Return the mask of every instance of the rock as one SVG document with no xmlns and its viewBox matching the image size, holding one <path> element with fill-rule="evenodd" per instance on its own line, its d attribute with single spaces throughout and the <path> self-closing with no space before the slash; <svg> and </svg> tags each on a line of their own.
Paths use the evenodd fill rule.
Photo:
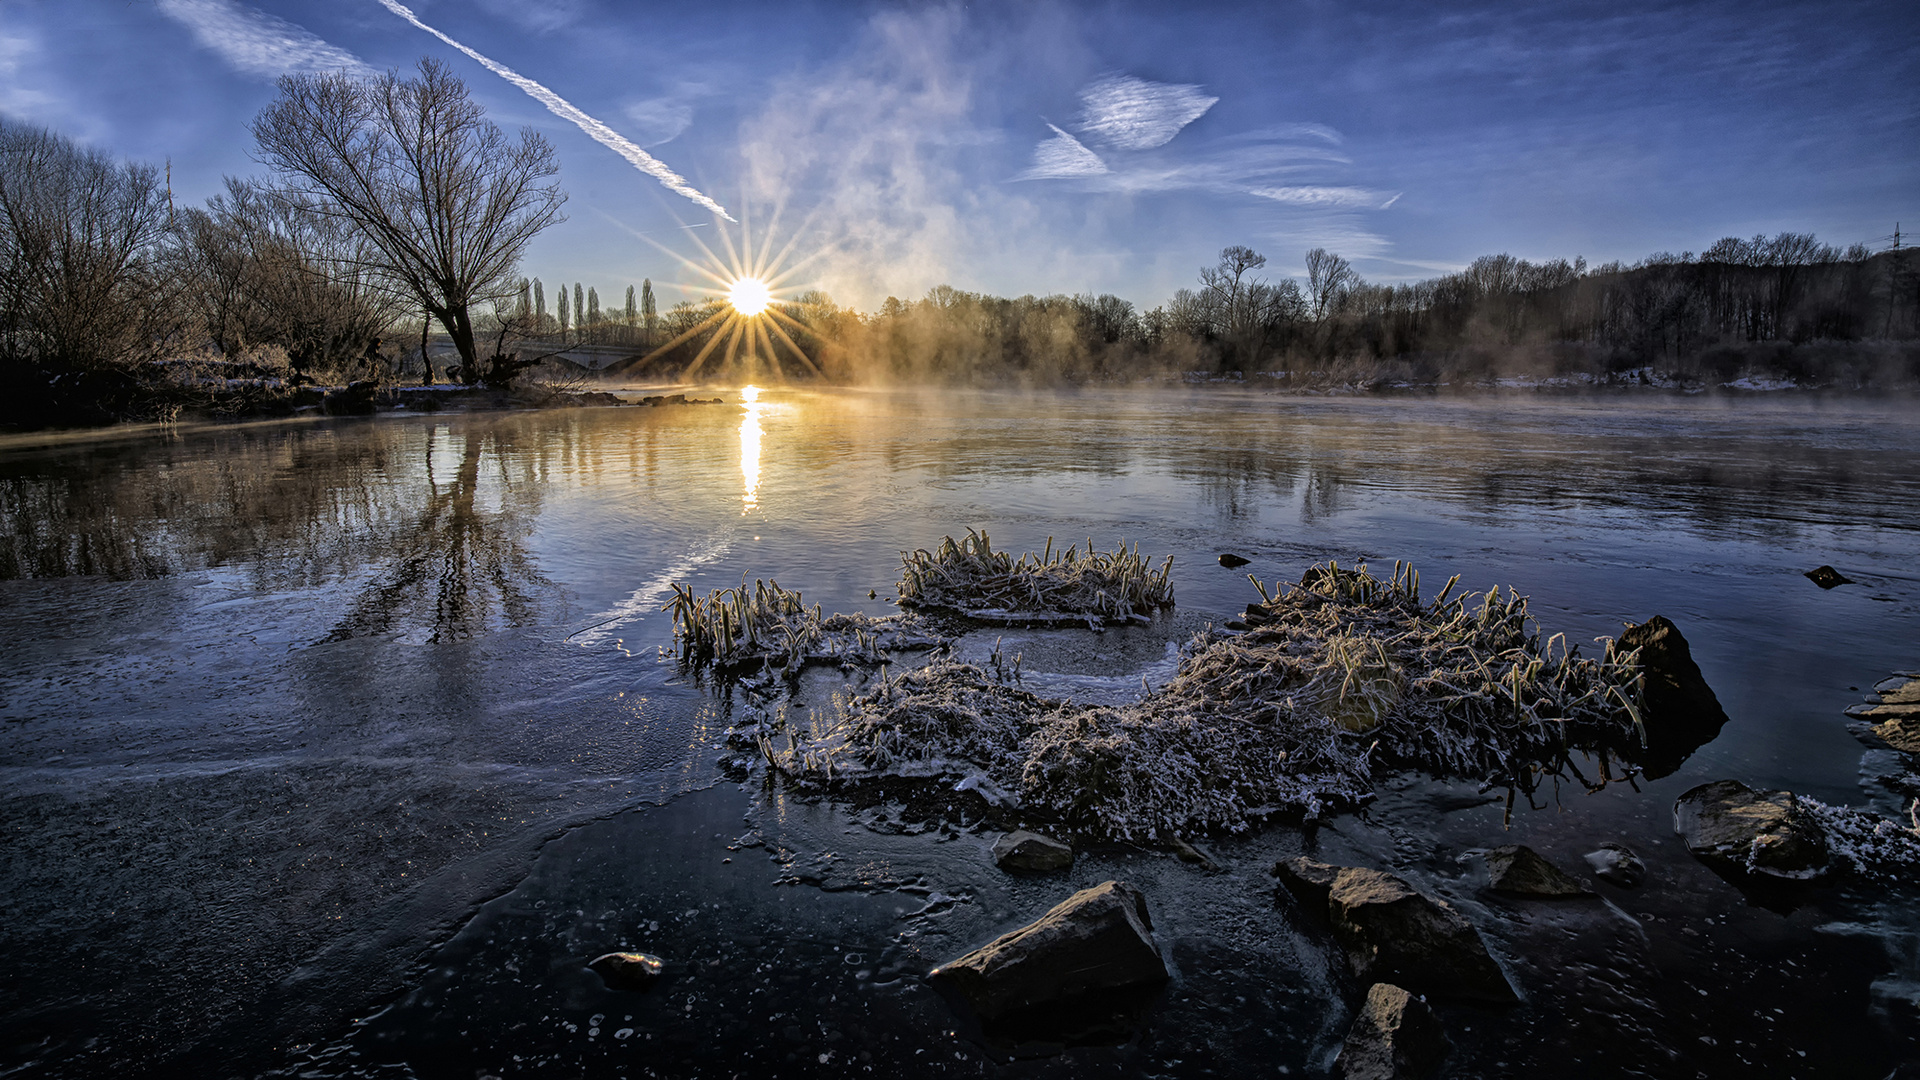
<svg viewBox="0 0 1920 1080">
<path fill-rule="evenodd" d="M 1333 882 L 1343 868 L 1301 856 L 1275 863 L 1271 872 L 1304 909 L 1319 919 L 1327 912 L 1329 895 Z"/>
<path fill-rule="evenodd" d="M 1248 565 L 1250 560 L 1232 553 L 1224 553 L 1218 556 L 1219 565 L 1232 569 Z"/>
<path fill-rule="evenodd" d="M 1695 749 L 1716 737 L 1728 718 L 1691 655 L 1686 639 L 1672 622 L 1656 614 L 1644 623 L 1626 628 L 1609 653 L 1624 653 L 1638 648 L 1642 680 L 1642 715 L 1646 737 L 1646 747 L 1632 749 L 1628 755 L 1638 761 L 1649 778 L 1660 778 L 1673 772 Z"/>
<path fill-rule="evenodd" d="M 1105 992 L 1162 983 L 1169 977 L 1151 933 L 1152 926 L 1143 895 L 1129 884 L 1109 881 L 1075 893 L 1031 924 L 1000 937 L 980 949 L 934 969 L 928 978 L 961 994 L 984 1022 L 1037 1005 L 1070 1002 Z"/>
<path fill-rule="evenodd" d="M 1369 989 L 1365 1003 L 1354 1020 L 1336 1064 L 1343 1080 L 1417 1080 L 1432 1073 L 1444 1056 L 1448 1045 L 1440 1024 L 1424 1000 L 1399 987 L 1386 983 L 1376 983 Z"/>
<path fill-rule="evenodd" d="M 1597 876 L 1615 885 L 1628 888 L 1637 886 L 1644 877 L 1645 869 L 1643 862 L 1629 849 L 1619 843 L 1604 843 L 1595 851 L 1586 854 L 1584 858 Z"/>
<path fill-rule="evenodd" d="M 1175 837 L 1170 840 L 1170 846 L 1178 858 L 1183 862 L 1193 864 L 1210 873 L 1220 872 L 1223 868 L 1206 850 L 1182 838 Z"/>
<path fill-rule="evenodd" d="M 1920 679 L 1902 675 L 1883 680 L 1873 686 L 1874 691 L 1865 702 L 1850 706 L 1845 711 L 1847 716 L 1873 722 L 1872 734 L 1888 745 L 1905 753 L 1920 754 Z"/>
<path fill-rule="evenodd" d="M 1531 849 L 1522 845 L 1505 845 L 1487 851 L 1485 858 L 1489 874 L 1490 887 L 1495 891 L 1512 895 L 1544 898 L 1593 896 L 1593 892 L 1580 882 L 1567 875 Z"/>
<path fill-rule="evenodd" d="M 1789 791 L 1758 792 L 1735 780 L 1720 780 L 1697 786 L 1681 795 L 1674 807 L 1675 828 L 1695 856 L 1747 873 L 1792 880 L 1812 879 L 1826 872 L 1829 865 L 1827 845 L 1821 829 L 1798 809 L 1796 797 Z"/>
<path fill-rule="evenodd" d="M 599 974 L 610 989 L 639 991 L 649 989 L 661 975 L 664 965 L 660 959 L 646 954 L 629 952 L 611 952 L 595 958 L 587 966 Z"/>
<path fill-rule="evenodd" d="M 1823 565 L 1813 570 L 1805 572 L 1804 576 L 1823 589 L 1829 590 L 1841 585 L 1855 583 L 1829 565 Z"/>
<path fill-rule="evenodd" d="M 1335 936 L 1342 943 L 1358 979 L 1364 983 L 1384 981 L 1448 997 L 1503 1003 L 1519 999 L 1472 924 L 1444 901 L 1428 897 L 1398 877 L 1378 870 L 1342 868 L 1328 891 L 1329 915 Z"/>
<path fill-rule="evenodd" d="M 345 388 L 326 393 L 321 400 L 322 411 L 330 415 L 363 415 L 375 412 L 375 397 L 380 385 L 374 380 L 358 380 L 350 383 Z"/>
<path fill-rule="evenodd" d="M 1019 830 L 1007 834 L 994 844 L 993 851 L 996 863 L 1001 869 L 1031 872 L 1048 872 L 1070 868 L 1075 854 L 1070 846 L 1040 834 Z"/>
</svg>

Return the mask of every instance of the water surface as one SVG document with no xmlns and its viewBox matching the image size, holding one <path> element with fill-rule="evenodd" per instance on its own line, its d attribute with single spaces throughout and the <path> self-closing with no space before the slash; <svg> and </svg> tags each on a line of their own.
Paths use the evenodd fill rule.
<svg viewBox="0 0 1920 1080">
<path fill-rule="evenodd" d="M 1587 989 L 1518 963 L 1531 1003 L 1509 1016 L 1450 1017 L 1458 1069 L 1549 1065 L 1537 1029 L 1640 1016 L 1662 1063 L 1783 1075 L 1879 1075 L 1913 1043 L 1914 921 L 1865 884 L 1836 885 L 1789 914 L 1758 907 L 1674 849 L 1666 812 L 1679 791 L 1720 776 L 1891 811 L 1892 795 L 1861 785 L 1862 749 L 1839 711 L 1890 670 L 1920 665 L 1920 433 L 1906 403 L 1667 398 L 1298 399 L 1229 392 L 1041 394 L 728 391 L 723 405 L 307 421 L 0 443 L 0 828 L 0 944 L 21 974 L 0 992 L 3 1068 L 81 1076 L 132 1063 L 187 1072 L 211 1059 L 243 1075 L 297 1061 L 325 1073 L 385 1062 L 452 1076 L 445 1046 L 463 1030 L 511 1031 L 456 1062 L 466 1075 L 515 1065 L 617 1072 L 648 1059 L 678 1072 L 717 1067 L 735 1052 L 795 1069 L 861 1062 L 980 1070 L 981 1053 L 916 976 L 1062 899 L 1067 882 L 1006 882 L 968 829 L 898 837 L 849 812 L 722 781 L 719 741 L 739 703 L 678 669 L 661 603 L 673 581 L 705 589 L 768 576 L 832 610 L 886 612 L 900 552 L 974 526 L 1013 551 L 1080 539 L 1175 557 L 1176 619 L 1130 636 L 1011 635 L 1041 685 L 1083 694 L 1164 676 L 1166 642 L 1255 598 L 1244 572 L 1291 580 L 1312 560 L 1415 561 L 1426 582 L 1517 586 L 1545 628 L 1582 642 L 1659 613 L 1678 623 L 1733 721 L 1671 778 L 1562 798 L 1511 823 L 1466 785 L 1413 781 L 1311 841 L 1354 861 L 1397 868 L 1479 911 L 1511 962 L 1574 915 L 1505 910 L 1474 891 L 1472 848 L 1523 840 L 1572 868 L 1598 840 L 1623 838 L 1649 857 L 1655 880 L 1620 901 L 1637 957 L 1705 950 L 1664 969 L 1652 959 L 1598 965 Z M 1310 841 L 1278 827 L 1220 847 L 1225 877 L 1137 851 L 1095 852 L 1073 871 L 1075 885 L 1123 875 L 1149 886 L 1179 975 L 1149 1035 L 1129 1047 L 1077 1050 L 1014 1070 L 1234 1071 L 1258 1060 L 1322 1070 L 1348 1018 L 1316 944 L 1275 903 L 1264 868 Z M 712 961 L 691 1012 L 670 992 L 589 1040 L 586 1021 L 611 1007 L 575 955 L 623 945 Z M 1679 988 L 1756 961 L 1817 967 L 1832 1010 L 1788 1033 L 1755 1005 L 1676 1015 Z M 832 892 L 833 869 L 880 860 L 902 869 Z M 1858 583 L 1823 593 L 1800 573 L 1833 564 Z M 708 1038 L 683 1040 L 706 1001 Z M 1216 565 L 1223 550 L 1253 559 L 1242 572 Z M 755 829 L 770 848 L 726 849 Z M 829 869 L 788 885 L 810 859 Z"/>
</svg>

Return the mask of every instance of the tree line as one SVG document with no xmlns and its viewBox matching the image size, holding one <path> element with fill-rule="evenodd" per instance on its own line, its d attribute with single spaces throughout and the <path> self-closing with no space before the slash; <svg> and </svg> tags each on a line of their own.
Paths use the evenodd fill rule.
<svg viewBox="0 0 1920 1080">
<path fill-rule="evenodd" d="M 282 79 L 279 96 L 250 126 L 267 177 L 230 180 L 204 207 L 176 208 L 158 169 L 109 157 L 40 128 L 0 120 L 0 415 L 0 422 L 39 423 L 163 415 L 249 376 L 279 376 L 292 383 L 320 378 L 391 377 L 397 349 L 388 339 L 410 327 L 442 333 L 458 357 L 452 373 L 462 382 L 504 386 L 531 362 L 512 349 L 519 262 L 535 234 L 563 219 L 556 156 L 544 138 L 529 129 L 511 137 L 487 120 L 462 83 L 436 61 L 423 59 L 414 78 L 307 75 Z"/>
<path fill-rule="evenodd" d="M 1227 247 L 1195 284 L 1148 311 L 1114 295 L 1003 298 L 939 286 L 914 303 L 890 297 L 872 317 L 824 309 L 818 297 L 802 320 L 823 327 L 825 367 L 845 378 L 971 382 L 1123 379 L 1201 373 L 1239 377 L 1262 374 L 1299 383 L 1388 384 L 1488 379 L 1508 375 L 1573 377 L 1592 382 L 1715 382 L 1747 376 L 1856 387 L 1920 384 L 1920 255 L 1909 249 L 1833 248 L 1809 234 L 1784 232 L 1770 238 L 1722 239 L 1698 255 L 1658 253 L 1637 263 L 1590 266 L 1580 259 L 1536 263 L 1502 254 L 1481 257 L 1459 272 L 1411 283 L 1368 283 L 1339 255 L 1318 248 L 1304 254 L 1304 275 L 1271 280 L 1260 275 L 1266 258 L 1245 246 Z"/>
</svg>

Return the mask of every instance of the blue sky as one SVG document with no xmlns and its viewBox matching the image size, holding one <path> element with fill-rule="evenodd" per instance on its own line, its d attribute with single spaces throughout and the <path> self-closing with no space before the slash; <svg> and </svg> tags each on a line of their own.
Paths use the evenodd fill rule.
<svg viewBox="0 0 1920 1080">
<path fill-rule="evenodd" d="M 1920 227 L 1920 6 L 1910 2 L 1610 4 L 1036 3 L 615 3 L 608 0 L 435 0 L 410 5 L 421 21 L 561 96 L 763 233 L 777 207 L 780 239 L 812 259 L 792 278 L 866 310 L 942 283 L 1000 294 L 1113 292 L 1150 307 L 1192 281 L 1224 245 L 1244 243 L 1268 255 L 1270 276 L 1297 274 L 1307 248 L 1328 246 L 1376 281 L 1429 277 L 1488 253 L 1632 261 L 1659 250 L 1700 250 L 1721 236 L 1808 230 L 1841 245 Z M 423 55 L 447 60 L 501 126 L 538 128 L 559 150 L 569 220 L 539 238 L 524 269 L 550 282 L 582 280 L 610 298 L 650 276 L 669 303 L 693 276 L 647 241 L 693 257 L 721 223 L 513 85 L 373 0 L 0 0 L 0 116 L 48 126 L 119 155 L 171 165 L 177 198 L 201 201 L 229 174 L 257 175 L 246 126 L 286 71 L 408 69 Z"/>
</svg>

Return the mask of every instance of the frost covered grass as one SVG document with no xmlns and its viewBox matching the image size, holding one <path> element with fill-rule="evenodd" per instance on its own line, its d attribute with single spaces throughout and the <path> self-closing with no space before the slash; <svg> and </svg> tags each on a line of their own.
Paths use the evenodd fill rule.
<svg viewBox="0 0 1920 1080">
<path fill-rule="evenodd" d="M 962 540 L 949 536 L 932 552 L 922 549 L 903 554 L 902 579 L 897 585 L 902 606 L 952 610 L 983 621 L 1018 623 L 1118 623 L 1147 620 L 1155 610 L 1173 605 L 1173 591 L 1168 578 L 1172 560 L 1170 555 L 1156 571 L 1135 547 L 1100 553 L 1089 538 L 1084 552 L 1071 545 L 1056 553 L 1050 537 L 1043 553 L 1024 553 L 1018 557 L 992 550 L 987 534 L 970 529 Z"/>
<path fill-rule="evenodd" d="M 688 586 L 673 584 L 674 596 L 661 610 L 671 612 L 682 659 L 691 664 L 735 671 L 772 667 L 795 674 L 808 662 L 875 666 L 886 662 L 892 650 L 931 648 L 944 640 L 910 615 L 880 618 L 857 614 L 823 614 L 819 606 L 806 607 L 800 592 L 783 589 L 777 582 L 756 580 L 750 588 L 745 584 L 699 596 Z"/>
<path fill-rule="evenodd" d="M 1390 580 L 1331 563 L 1309 569 L 1299 585 L 1263 593 L 1234 632 L 1209 631 L 1193 638 L 1170 682 L 1126 706 L 1087 706 L 1036 697 L 975 666 L 944 660 L 879 682 L 803 732 L 785 727 L 786 750 L 767 759 L 795 778 L 848 780 L 889 775 L 938 777 L 1005 794 L 1024 813 L 1059 821 L 1090 835 L 1162 841 L 1209 831 L 1238 831 L 1273 813 L 1317 814 L 1368 799 L 1376 761 L 1474 777 L 1530 793 L 1544 777 L 1571 773 L 1592 787 L 1614 780 L 1608 748 L 1639 743 L 1639 668 L 1633 652 L 1585 660 L 1558 634 L 1542 643 L 1524 598 L 1498 590 L 1453 596 L 1454 580 L 1430 603 L 1421 602 L 1417 574 L 1398 563 Z M 1579 748 L 1595 749 L 1597 779 L 1582 776 L 1570 755 Z"/>
</svg>

